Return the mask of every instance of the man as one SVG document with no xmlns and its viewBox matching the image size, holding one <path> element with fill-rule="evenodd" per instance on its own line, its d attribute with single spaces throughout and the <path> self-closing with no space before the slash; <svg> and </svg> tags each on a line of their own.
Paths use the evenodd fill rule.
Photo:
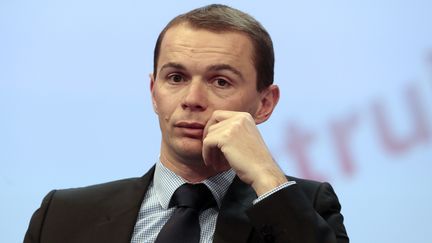
<svg viewBox="0 0 432 243">
<path fill-rule="evenodd" d="M 153 74 L 150 75 L 150 87 L 154 111 L 158 115 L 162 136 L 160 159 L 153 168 L 141 178 L 134 178 L 83 188 L 53 191 L 46 196 L 41 207 L 33 216 L 24 242 L 62 242 L 231 242 L 348 242 L 338 200 L 329 184 L 286 177 L 273 159 L 256 126 L 269 118 L 279 99 L 279 88 L 273 84 L 273 71 L 274 57 L 271 39 L 263 27 L 247 14 L 223 5 L 210 5 L 179 16 L 172 20 L 161 33 L 155 47 Z M 178 201 L 194 198 L 207 206 L 197 209 L 191 209 Z M 199 187 L 199 194 L 190 194 L 194 189 Z M 181 210 L 189 211 L 183 214 Z"/>
</svg>

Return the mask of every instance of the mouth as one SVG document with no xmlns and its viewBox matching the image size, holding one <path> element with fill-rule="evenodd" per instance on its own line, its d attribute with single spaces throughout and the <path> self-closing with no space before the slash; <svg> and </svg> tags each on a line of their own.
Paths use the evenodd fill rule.
<svg viewBox="0 0 432 243">
<path fill-rule="evenodd" d="M 204 130 L 205 124 L 199 122 L 189 121 L 180 121 L 175 123 L 174 127 L 179 128 L 182 134 L 182 135 L 188 137 L 196 139 L 202 139 Z"/>
</svg>

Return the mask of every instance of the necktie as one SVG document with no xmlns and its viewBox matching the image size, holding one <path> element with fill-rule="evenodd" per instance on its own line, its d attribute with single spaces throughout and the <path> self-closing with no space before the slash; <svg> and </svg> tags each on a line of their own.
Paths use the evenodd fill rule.
<svg viewBox="0 0 432 243">
<path fill-rule="evenodd" d="M 200 235 L 199 214 L 203 211 L 211 207 L 216 205 L 215 199 L 209 189 L 203 184 L 182 184 L 174 193 L 168 207 L 177 206 L 172 216 L 163 227 L 157 237 L 154 243 L 173 243 L 177 242 L 182 243 L 199 243 Z"/>
</svg>

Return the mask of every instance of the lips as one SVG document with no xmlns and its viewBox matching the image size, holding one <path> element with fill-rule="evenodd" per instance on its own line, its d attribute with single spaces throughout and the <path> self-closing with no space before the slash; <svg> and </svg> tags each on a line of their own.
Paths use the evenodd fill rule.
<svg viewBox="0 0 432 243">
<path fill-rule="evenodd" d="M 180 122 L 176 122 L 174 126 L 180 130 L 182 134 L 183 135 L 187 137 L 199 139 L 202 139 L 204 129 L 205 125 L 203 123 L 192 121 L 178 121 Z"/>
<path fill-rule="evenodd" d="M 180 121 L 175 124 L 176 127 L 188 128 L 195 129 L 204 129 L 205 125 L 201 123 L 197 122 Z"/>
</svg>

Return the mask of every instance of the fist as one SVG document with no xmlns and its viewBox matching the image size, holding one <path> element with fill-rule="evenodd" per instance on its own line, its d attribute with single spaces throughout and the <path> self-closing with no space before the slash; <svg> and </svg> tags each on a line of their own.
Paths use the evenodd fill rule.
<svg viewBox="0 0 432 243">
<path fill-rule="evenodd" d="M 204 162 L 207 166 L 211 166 L 214 170 L 221 171 L 225 170 L 229 168 L 233 168 L 239 178 L 244 182 L 251 185 L 259 196 L 288 181 L 279 167 L 273 159 L 258 129 L 252 116 L 248 112 L 225 111 L 214 111 L 204 129 L 203 140 L 203 150 L 202 150 Z"/>
</svg>

